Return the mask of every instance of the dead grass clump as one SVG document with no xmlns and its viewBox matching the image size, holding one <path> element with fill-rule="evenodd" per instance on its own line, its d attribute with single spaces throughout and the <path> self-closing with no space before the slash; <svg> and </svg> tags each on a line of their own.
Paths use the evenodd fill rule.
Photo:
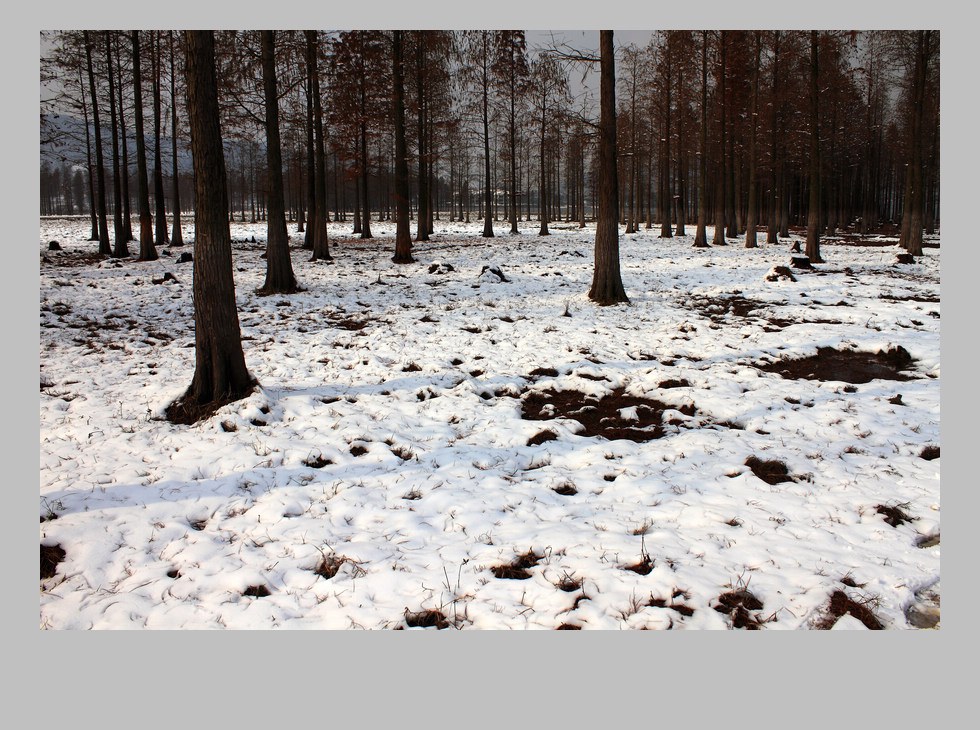
<svg viewBox="0 0 980 730">
<path fill-rule="evenodd" d="M 842 591 L 836 590 L 831 596 L 826 616 L 815 626 L 819 630 L 830 630 L 843 615 L 849 614 L 860 621 L 870 630 L 880 630 L 884 628 L 880 621 L 875 617 L 868 604 L 873 603 L 873 598 L 862 602 L 858 602 L 851 599 Z"/>
<path fill-rule="evenodd" d="M 903 503 L 895 506 L 881 505 L 876 505 L 876 512 L 885 516 L 885 520 L 890 526 L 897 527 L 902 524 L 910 522 L 917 518 L 912 517 L 904 512 L 903 509 L 908 507 L 910 503 Z"/>
<path fill-rule="evenodd" d="M 934 460 L 940 458 L 940 446 L 930 445 L 921 450 L 920 458 L 927 460 Z"/>
<path fill-rule="evenodd" d="M 242 593 L 243 596 L 264 597 L 271 595 L 269 589 L 264 585 L 258 585 L 248 586 Z"/>
<path fill-rule="evenodd" d="M 445 629 L 449 627 L 449 622 L 441 611 L 435 610 L 425 610 L 417 612 L 410 612 L 406 607 L 404 615 L 406 624 L 409 627 Z"/>
<path fill-rule="evenodd" d="M 516 557 L 510 564 L 500 566 L 496 566 L 491 569 L 495 577 L 502 579 L 523 580 L 530 578 L 531 576 L 527 569 L 534 567 L 544 556 L 536 554 L 532 549 Z"/>
<path fill-rule="evenodd" d="M 760 619 L 758 615 L 749 612 L 763 609 L 763 603 L 745 588 L 724 593 L 718 597 L 718 605 L 714 606 L 715 611 L 731 616 L 733 628 L 744 628 L 748 630 L 759 630 L 765 621 Z"/>
</svg>

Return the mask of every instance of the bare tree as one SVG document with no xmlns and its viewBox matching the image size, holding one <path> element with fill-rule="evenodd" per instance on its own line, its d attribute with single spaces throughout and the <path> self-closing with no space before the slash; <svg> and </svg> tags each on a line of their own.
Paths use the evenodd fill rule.
<svg viewBox="0 0 980 730">
<path fill-rule="evenodd" d="M 194 271 L 193 286 L 195 319 L 196 365 L 191 385 L 184 395 L 167 409 L 168 416 L 172 422 L 192 423 L 207 415 L 217 406 L 246 397 L 253 390 L 256 383 L 247 369 L 241 343 L 241 334 L 235 299 L 228 214 L 228 195 L 219 112 L 214 56 L 213 31 L 185 31 L 187 99 L 191 133 L 195 188 L 195 234 L 193 263 Z"/>
</svg>

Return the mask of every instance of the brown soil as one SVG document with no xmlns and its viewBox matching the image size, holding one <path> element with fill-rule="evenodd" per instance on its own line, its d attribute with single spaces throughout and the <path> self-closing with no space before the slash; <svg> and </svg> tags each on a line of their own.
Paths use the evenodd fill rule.
<svg viewBox="0 0 980 730">
<path fill-rule="evenodd" d="M 65 559 L 66 554 L 59 544 L 51 546 L 40 545 L 40 579 L 45 579 L 53 577 L 56 572 L 56 566 Z"/>
<path fill-rule="evenodd" d="M 753 614 L 749 611 L 760 611 L 763 607 L 763 603 L 748 590 L 743 589 L 724 593 L 718 597 L 719 604 L 713 607 L 717 611 L 731 616 L 733 628 L 744 628 L 748 630 L 755 630 L 760 629 L 764 621 L 760 620 L 758 614 Z"/>
<path fill-rule="evenodd" d="M 624 567 L 623 569 L 632 571 L 640 575 L 648 575 L 653 570 L 655 562 L 648 555 L 644 555 L 637 563 Z"/>
<path fill-rule="evenodd" d="M 575 390 L 557 391 L 533 391 L 526 393 L 522 400 L 522 417 L 526 420 L 550 420 L 558 418 L 568 418 L 576 421 L 584 427 L 578 434 L 586 437 L 599 436 L 609 440 L 625 439 L 640 443 L 660 438 L 665 434 L 662 422 L 664 410 L 676 410 L 686 415 L 695 415 L 694 406 L 673 406 L 651 399 L 628 395 L 623 388 L 619 388 L 599 398 Z M 631 407 L 637 407 L 637 420 L 625 420 L 618 411 Z"/>
<path fill-rule="evenodd" d="M 565 592 L 574 592 L 580 589 L 583 584 L 583 580 L 575 578 L 566 573 L 556 585 L 561 590 Z"/>
<path fill-rule="evenodd" d="M 566 623 L 559 625 L 556 630 L 581 630 L 581 626 L 574 625 Z"/>
<path fill-rule="evenodd" d="M 242 595 L 244 596 L 263 597 L 271 595 L 269 589 L 264 585 L 253 585 L 246 588 Z"/>
<path fill-rule="evenodd" d="M 940 447 L 931 445 L 924 448 L 920 454 L 920 458 L 927 460 L 932 460 L 940 458 Z"/>
<path fill-rule="evenodd" d="M 795 478 L 789 474 L 786 464 L 777 460 L 761 460 L 754 456 L 750 456 L 744 464 L 749 467 L 756 476 L 771 485 L 789 481 L 795 481 Z"/>
<path fill-rule="evenodd" d="M 911 369 L 915 361 L 903 347 L 899 346 L 889 350 L 872 353 L 821 347 L 816 355 L 797 359 L 786 359 L 758 366 L 761 371 L 776 373 L 787 379 L 802 379 L 824 381 L 841 381 L 851 383 L 866 383 L 876 379 L 903 381 L 911 380 L 912 376 L 903 372 Z"/>
<path fill-rule="evenodd" d="M 832 594 L 826 615 L 816 627 L 820 630 L 830 630 L 842 615 L 849 614 L 861 621 L 870 630 L 882 630 L 883 626 L 866 605 L 853 601 L 843 591 L 837 590 Z"/>
<path fill-rule="evenodd" d="M 254 391 L 254 383 L 247 391 L 232 397 L 224 398 L 201 404 L 192 396 L 186 396 L 179 399 L 168 406 L 165 411 L 165 419 L 175 425 L 192 425 L 212 416 L 223 406 L 247 397 Z"/>
<path fill-rule="evenodd" d="M 528 446 L 539 445 L 546 442 L 558 439 L 558 435 L 549 430 L 543 430 L 528 440 L 527 444 Z"/>
<path fill-rule="evenodd" d="M 535 369 L 530 372 L 530 377 L 558 377 L 558 372 L 556 369 L 548 367 L 540 367 Z"/>
<path fill-rule="evenodd" d="M 565 496 L 573 496 L 578 493 L 574 486 L 567 483 L 553 489 L 554 492 L 560 495 Z"/>
<path fill-rule="evenodd" d="M 303 460 L 304 466 L 319 469 L 334 463 L 332 460 L 323 458 L 321 454 L 316 456 L 310 456 Z"/>
</svg>

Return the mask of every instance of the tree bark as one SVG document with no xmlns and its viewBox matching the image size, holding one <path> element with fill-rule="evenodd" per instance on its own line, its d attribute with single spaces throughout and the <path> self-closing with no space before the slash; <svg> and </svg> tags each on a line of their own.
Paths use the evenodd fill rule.
<svg viewBox="0 0 980 730">
<path fill-rule="evenodd" d="M 311 217 L 309 225 L 313 228 L 313 253 L 310 261 L 333 259 L 329 250 L 327 229 L 326 178 L 323 132 L 323 122 L 318 63 L 318 30 L 306 30 L 306 47 L 307 65 L 311 80 L 311 90 L 313 105 L 313 117 L 315 156 L 315 209 L 311 208 Z"/>
<path fill-rule="evenodd" d="M 268 188 L 268 198 L 266 276 L 264 284 L 258 291 L 262 294 L 291 293 L 297 291 L 297 284 L 291 263 L 285 214 L 277 84 L 275 64 L 275 31 L 265 29 L 261 34 L 262 45 L 261 49 L 266 115 L 266 139 Z"/>
<path fill-rule="evenodd" d="M 115 99 L 115 85 L 113 71 L 113 63 L 109 33 L 107 30 L 104 36 L 108 83 L 109 87 L 111 138 L 113 161 L 114 241 L 112 256 L 116 258 L 121 258 L 129 255 L 122 214 L 122 198 L 118 132 Z"/>
<path fill-rule="evenodd" d="M 96 190 L 99 248 L 99 254 L 108 256 L 112 254 L 107 223 L 107 212 L 105 186 L 105 170 L 102 149 L 101 126 L 91 56 L 92 47 L 89 40 L 88 31 L 83 31 L 83 35 L 86 53 L 90 94 L 92 101 L 96 158 L 97 185 Z"/>
<path fill-rule="evenodd" d="M 135 29 L 132 33 L 133 55 L 133 69 L 135 125 L 137 152 L 138 205 L 140 228 L 140 261 L 152 261 L 158 258 L 153 238 L 151 213 L 150 212 L 143 112 L 143 105 L 141 87 L 141 71 L 139 31 Z"/>
<path fill-rule="evenodd" d="M 154 160 L 153 179 L 156 214 L 156 234 L 155 239 L 157 245 L 167 245 L 169 241 L 169 234 L 167 229 L 164 188 L 162 174 L 161 139 L 161 100 L 160 77 L 159 40 L 158 31 L 151 31 L 151 64 L 153 80 L 154 147 Z"/>
<path fill-rule="evenodd" d="M 707 38 L 708 31 L 701 31 L 702 35 L 701 110 L 701 123 L 699 155 L 698 204 L 698 220 L 693 247 L 709 247 L 706 236 L 707 206 L 707 185 L 706 181 L 707 167 L 707 62 L 708 43 Z"/>
<path fill-rule="evenodd" d="M 751 132 L 749 143 L 749 176 L 748 207 L 744 248 L 758 248 L 756 227 L 758 202 L 757 203 L 756 154 L 756 143 L 758 120 L 759 72 L 761 53 L 761 31 L 755 31 L 755 64 L 753 70 L 753 102 Z"/>
<path fill-rule="evenodd" d="M 810 30 L 810 70 L 809 101 L 810 142 L 809 182 L 810 188 L 809 205 L 805 252 L 811 263 L 823 263 L 820 253 L 819 226 L 820 202 L 820 182 L 818 92 L 818 36 L 816 30 Z"/>
<path fill-rule="evenodd" d="M 622 302 L 629 303 L 622 281 L 620 271 L 617 212 L 618 208 L 618 188 L 616 148 L 615 63 L 612 30 L 602 30 L 600 34 L 600 105 L 598 206 L 594 258 L 594 275 L 588 297 L 600 305 L 610 305 Z"/>
<path fill-rule="evenodd" d="M 179 175 L 177 133 L 176 68 L 174 41 L 174 32 L 169 30 L 171 90 L 171 128 L 173 171 L 173 229 L 171 240 L 171 246 L 183 246 L 179 184 Z"/>
<path fill-rule="evenodd" d="M 256 383 L 246 368 L 235 298 L 228 213 L 228 193 L 219 115 L 212 31 L 185 31 L 187 96 L 192 146 L 195 189 L 195 233 L 193 267 L 194 271 L 193 286 L 195 317 L 196 365 L 191 385 L 184 397 L 184 405 L 200 408 L 208 404 L 228 402 L 248 396 Z"/>
<path fill-rule="evenodd" d="M 409 187 L 407 153 L 405 134 L 404 86 L 403 81 L 403 47 L 402 30 L 393 30 L 393 105 L 395 133 L 395 191 L 396 245 L 394 255 L 392 259 L 394 263 L 405 264 L 414 262 L 411 252 L 412 242 L 409 221 Z"/>
</svg>

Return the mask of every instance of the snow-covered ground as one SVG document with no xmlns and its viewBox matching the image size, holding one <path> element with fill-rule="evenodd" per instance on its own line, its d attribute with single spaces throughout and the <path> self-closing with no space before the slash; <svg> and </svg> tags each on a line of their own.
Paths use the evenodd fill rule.
<svg viewBox="0 0 980 730">
<path fill-rule="evenodd" d="M 261 388 L 194 426 L 174 426 L 162 411 L 189 386 L 194 366 L 192 263 L 176 264 L 177 248 L 154 263 L 89 259 L 88 219 L 40 221 L 40 543 L 66 552 L 54 577 L 40 580 L 40 626 L 47 628 L 402 628 L 418 623 L 461 628 L 720 628 L 807 629 L 826 625 L 838 591 L 852 603 L 835 628 L 863 628 L 860 606 L 891 630 L 913 628 L 909 620 L 939 604 L 940 460 L 922 458 L 923 449 L 940 446 L 940 249 L 932 247 L 913 265 L 895 265 L 898 247 L 823 244 L 824 265 L 793 280 L 766 280 L 773 266 L 789 264 L 788 246 L 691 248 L 692 236 L 658 239 L 658 229 L 620 236 L 622 271 L 631 306 L 597 307 L 588 301 L 594 231 L 560 223 L 539 239 L 536 222 L 524 222 L 522 235 L 481 239 L 482 224 L 439 223 L 433 241 L 415 245 L 416 265 L 394 265 L 392 226 L 373 222 L 374 241 L 355 240 L 346 224 L 330 225 L 335 264 L 309 263 L 307 251 L 293 249 L 293 266 L 304 293 L 261 298 L 265 224 L 232 224 L 236 287 L 247 364 Z M 620 391 L 666 403 L 663 437 L 644 442 L 580 435 L 576 420 L 523 420 L 522 397 L 573 390 L 597 397 Z M 815 355 L 819 346 L 871 353 L 901 346 L 915 359 L 907 381 L 876 379 L 862 384 L 785 378 L 757 367 L 771 361 Z M 794 479 L 770 485 L 745 465 L 750 457 L 783 462 Z M 526 579 L 496 576 L 528 553 Z M 641 417 L 634 406 L 619 413 L 627 424 Z M 891 507 L 911 520 L 887 523 Z M 508 282 L 481 270 L 500 265 Z M 529 445 L 545 429 L 557 438 Z"/>
</svg>

